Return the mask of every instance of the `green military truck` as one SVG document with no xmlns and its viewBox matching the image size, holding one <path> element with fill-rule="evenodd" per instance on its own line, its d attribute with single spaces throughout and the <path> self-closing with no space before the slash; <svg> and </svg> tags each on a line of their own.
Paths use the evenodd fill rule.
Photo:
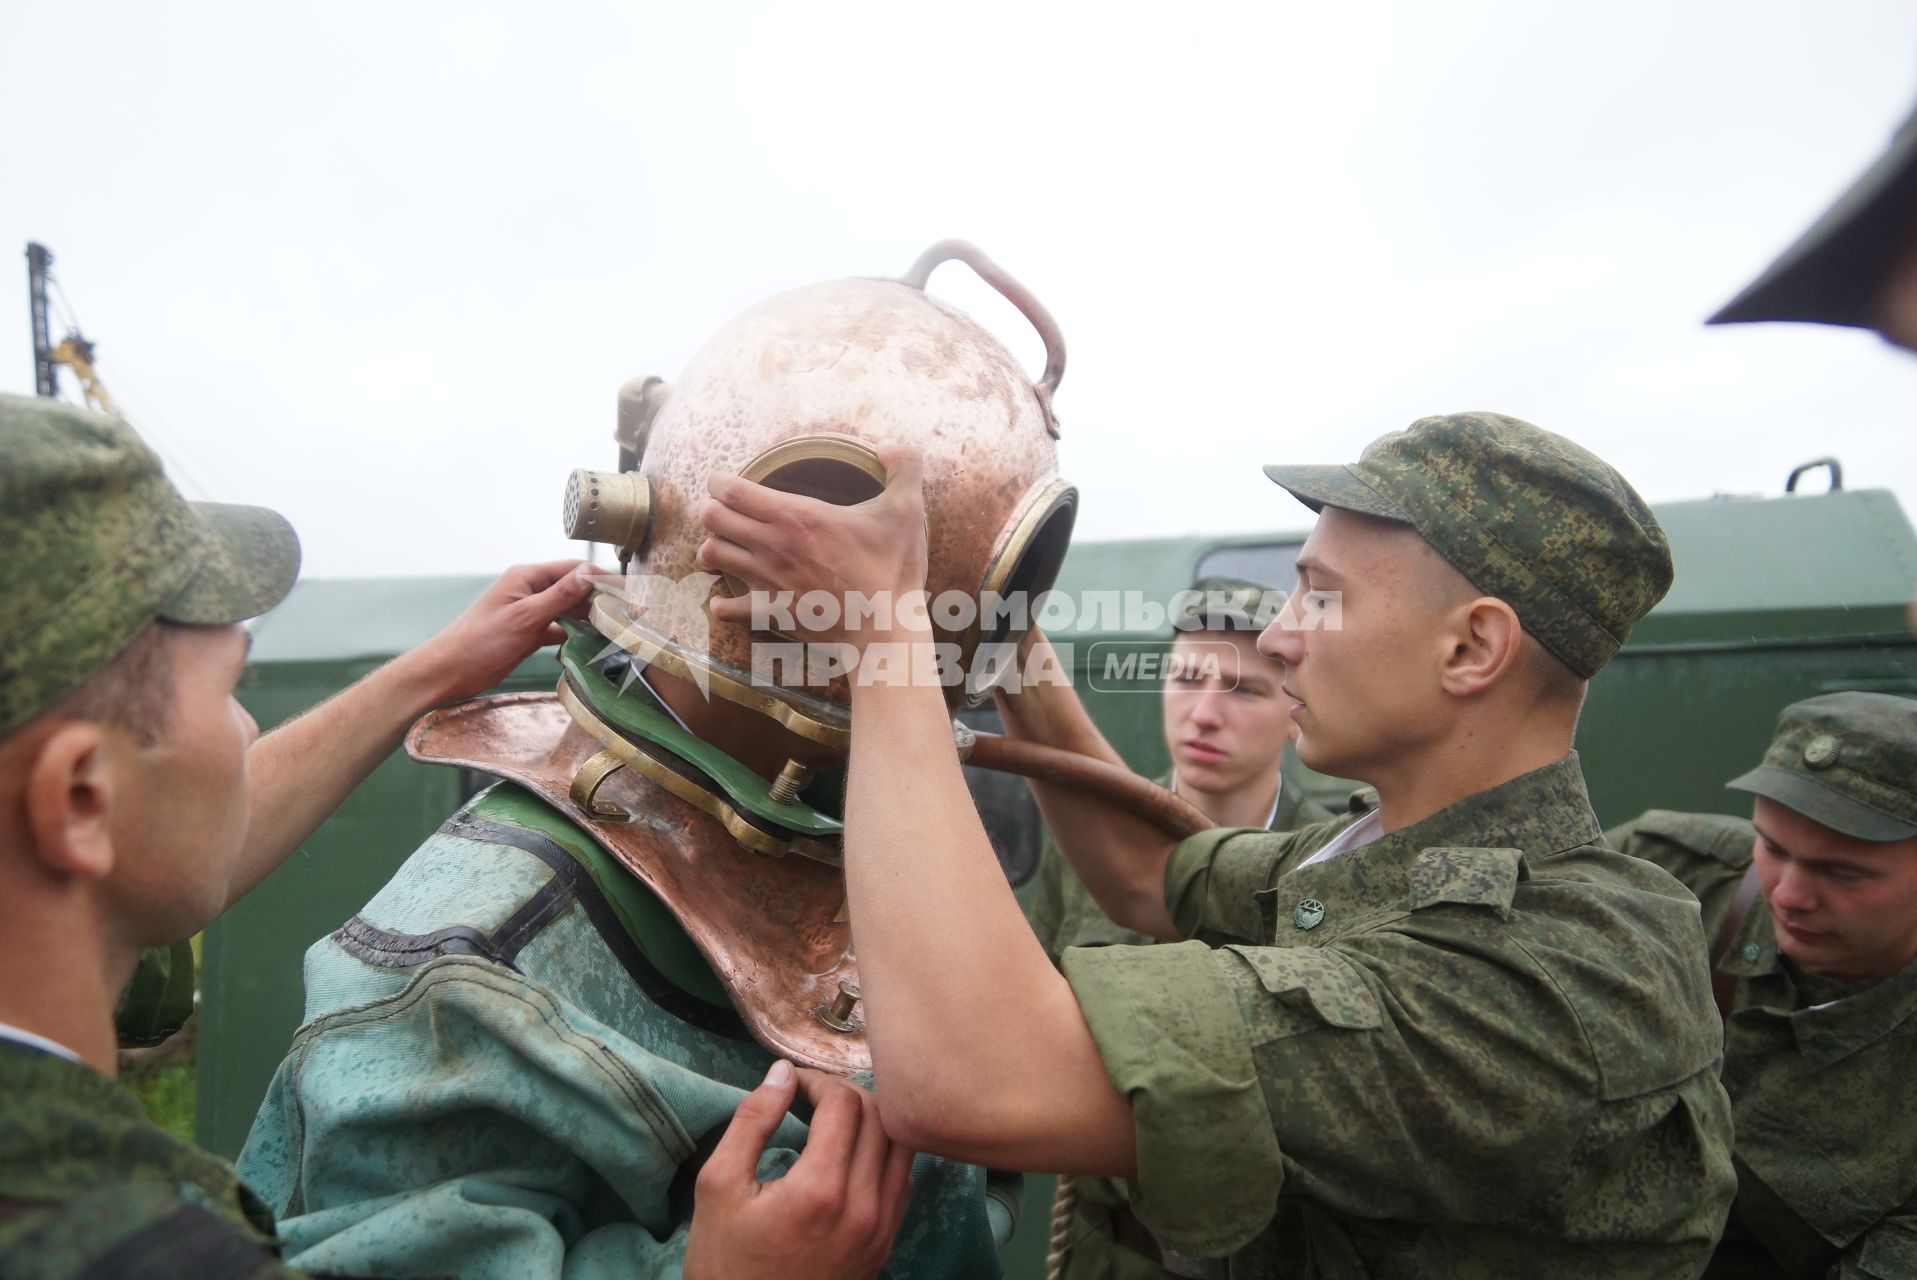
<svg viewBox="0 0 1917 1280">
<path fill-rule="evenodd" d="M 1865 689 L 1917 696 L 1917 648 L 1905 612 L 1917 590 L 1917 534 L 1891 493 L 1867 490 L 1762 498 L 1720 498 L 1658 506 L 1678 564 L 1676 587 L 1594 682 L 1577 738 L 1598 816 L 1608 827 L 1652 807 L 1735 813 L 1740 803 L 1721 786 L 1759 757 L 1781 706 L 1832 689 Z M 417 844 L 487 779 L 396 757 L 386 762 L 283 868 L 208 931 L 203 950 L 196 1133 L 203 1146 L 236 1156 L 269 1080 L 300 1021 L 302 951 L 355 913 Z M 259 621 L 241 699 L 264 728 L 297 714 L 438 629 L 487 584 L 478 577 L 303 582 L 282 606 Z M 1058 587 L 1075 598 L 1132 591 L 1163 603 L 1201 575 L 1236 574 L 1289 590 L 1302 531 L 1261 537 L 1163 539 L 1081 544 L 1070 551 Z M 1170 627 L 1128 629 L 1123 609 L 1082 610 L 1055 638 L 1070 644 L 1075 679 L 1093 716 L 1134 768 L 1149 776 L 1166 768 L 1153 687 L 1125 657 L 1164 648 Z M 1036 866 L 1041 828 L 1022 781 L 973 771 L 973 785 L 1009 878 L 1022 885 Z M 1022 1280 L 1042 1275 L 1050 1178 L 1033 1178 L 1007 1272 Z M 501 689 L 550 689 L 558 675 L 549 652 L 523 663 Z M 979 728 L 997 728 L 990 704 L 965 716 Z"/>
</svg>

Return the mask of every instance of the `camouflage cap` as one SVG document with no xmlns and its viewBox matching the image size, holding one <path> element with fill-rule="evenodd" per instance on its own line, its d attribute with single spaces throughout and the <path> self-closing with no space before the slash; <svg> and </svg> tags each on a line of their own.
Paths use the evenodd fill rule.
<svg viewBox="0 0 1917 1280">
<path fill-rule="evenodd" d="M 0 394 L 0 593 L 0 737 L 57 703 L 115 657 L 155 618 L 199 626 L 232 623 L 257 615 L 283 599 L 293 583 L 299 564 L 298 538 L 283 517 L 265 508 L 186 502 L 165 478 L 159 460 L 123 421 L 47 399 Z"/>
<path fill-rule="evenodd" d="M 1884 288 L 1893 265 L 1917 242 L 1917 112 L 1900 124 L 1884 153 L 1838 197 L 1825 213 L 1746 288 L 1706 321 L 1710 324 L 1774 321 L 1799 321 L 1874 329 L 1879 321 Z"/>
<path fill-rule="evenodd" d="M 1768 798 L 1840 834 L 1867 841 L 1886 842 L 1917 838 L 1917 701 L 1889 694 L 1849 691 L 1812 697 L 1786 707 L 1761 765 L 1727 784 L 1728 788 Z"/>
<path fill-rule="evenodd" d="M 1358 462 L 1347 466 L 1267 466 L 1265 473 L 1315 511 L 1330 506 L 1409 524 L 1478 590 L 1507 602 L 1533 637 L 1581 677 L 1592 677 L 1619 650 L 1630 630 L 1669 590 L 1674 572 L 1668 543 L 1650 508 L 1614 468 L 1572 441 L 1513 418 L 1489 412 L 1428 417 L 1368 445 Z"/>
<path fill-rule="evenodd" d="M 1232 631 L 1261 631 L 1284 605 L 1285 594 L 1273 587 L 1247 579 L 1222 575 L 1197 578 L 1189 588 L 1173 598 L 1172 623 L 1175 630 L 1183 632 L 1207 630 Z"/>
</svg>

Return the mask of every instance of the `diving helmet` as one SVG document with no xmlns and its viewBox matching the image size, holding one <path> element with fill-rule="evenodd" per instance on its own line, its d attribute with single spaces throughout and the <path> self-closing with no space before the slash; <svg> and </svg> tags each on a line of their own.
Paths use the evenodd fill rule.
<svg viewBox="0 0 1917 1280">
<path fill-rule="evenodd" d="M 592 607 L 595 629 L 635 657 L 768 716 L 806 739 L 840 748 L 849 740 L 849 685 L 844 671 L 791 661 L 790 637 L 712 618 L 706 606 L 712 590 L 739 592 L 743 585 L 701 574 L 694 555 L 706 535 L 699 519 L 711 473 L 725 471 L 780 489 L 848 506 L 878 495 L 886 481 L 874 445 L 888 439 L 914 444 L 923 452 L 933 626 L 957 670 L 946 672 L 948 705 L 976 705 L 996 683 L 991 660 L 1003 658 L 1059 572 L 1075 516 L 1076 490 L 1057 475 L 1053 397 L 1064 370 L 1064 342 L 1054 319 L 1034 297 L 971 244 L 947 240 L 926 251 L 903 277 L 845 279 L 792 290 L 749 308 L 712 337 L 675 383 L 637 379 L 621 391 L 617 472 L 574 471 L 564 501 L 567 535 L 617 547 L 622 573 L 617 589 L 602 588 Z M 991 332 L 925 290 L 932 269 L 949 260 L 964 263 L 1017 307 L 1044 340 L 1047 367 L 1034 384 Z"/>
</svg>

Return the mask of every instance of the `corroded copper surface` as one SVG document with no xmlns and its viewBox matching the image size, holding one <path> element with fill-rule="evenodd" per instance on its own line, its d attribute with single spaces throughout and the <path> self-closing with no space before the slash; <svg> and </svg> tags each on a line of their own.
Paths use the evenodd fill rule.
<svg viewBox="0 0 1917 1280">
<path fill-rule="evenodd" d="M 422 761 L 470 767 L 508 778 L 537 793 L 569 818 L 652 890 L 671 910 L 724 984 L 750 1030 L 768 1049 L 803 1065 L 843 1075 L 870 1069 L 870 1057 L 863 1029 L 847 1033 L 827 1029 L 815 1012 L 831 1006 L 842 979 L 858 983 L 849 927 L 842 916 L 844 877 L 837 869 L 795 855 L 774 859 L 742 849 L 715 819 L 627 768 L 606 778 L 594 798 L 622 806 L 631 816 L 625 822 L 586 817 L 569 799 L 570 784 L 577 768 L 600 750 L 600 743 L 574 723 L 552 694 L 511 694 L 461 703 L 429 714 L 414 725 L 405 742 L 410 755 Z"/>
<path fill-rule="evenodd" d="M 808 715 L 843 727 L 848 690 L 843 676 L 786 696 L 775 687 L 770 657 L 761 648 L 755 677 L 753 645 L 776 637 L 709 618 L 705 592 L 676 585 L 699 570 L 694 558 L 705 533 L 699 519 L 712 472 L 737 473 L 781 440 L 824 434 L 917 444 L 923 452 L 929 543 L 928 588 L 934 595 L 952 589 L 976 597 L 995 557 L 1005 551 L 1020 520 L 1057 482 L 1055 445 L 1044 403 L 1016 361 L 990 333 L 960 312 L 899 280 L 851 279 L 802 288 L 762 302 L 731 322 L 709 341 L 670 390 L 650 427 L 640 467 L 652 484 L 652 523 L 644 551 L 629 566 L 623 609 L 647 645 L 659 645 L 689 664 L 706 663 L 738 683 L 769 687 Z M 963 633 L 941 637 L 964 644 Z"/>
</svg>

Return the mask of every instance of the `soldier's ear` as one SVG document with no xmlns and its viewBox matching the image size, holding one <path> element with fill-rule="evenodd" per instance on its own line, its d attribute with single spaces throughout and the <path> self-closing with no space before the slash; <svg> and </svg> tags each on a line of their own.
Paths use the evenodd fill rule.
<svg viewBox="0 0 1917 1280">
<path fill-rule="evenodd" d="M 1494 597 L 1479 597 L 1459 607 L 1450 636 L 1450 648 L 1440 672 L 1440 685 L 1447 693 L 1457 696 L 1473 696 L 1493 688 L 1517 667 L 1523 640 L 1522 627 L 1511 605 Z"/>
<path fill-rule="evenodd" d="M 74 721 L 60 725 L 45 739 L 29 763 L 22 799 L 32 853 L 47 871 L 57 876 L 103 879 L 114 869 L 115 851 L 111 832 L 114 803 L 124 798 L 115 776 L 113 743 L 105 729 L 91 722 Z"/>
</svg>

